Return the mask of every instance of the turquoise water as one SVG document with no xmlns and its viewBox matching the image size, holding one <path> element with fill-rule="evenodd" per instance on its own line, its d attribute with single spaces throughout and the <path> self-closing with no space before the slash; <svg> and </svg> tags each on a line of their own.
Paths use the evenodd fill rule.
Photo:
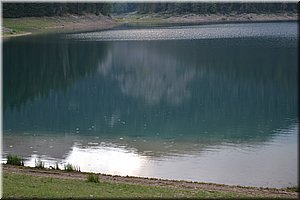
<svg viewBox="0 0 300 200">
<path fill-rule="evenodd" d="M 251 24 L 232 24 L 154 28 L 120 29 L 97 32 L 15 38 L 3 42 L 3 155 L 14 153 L 24 156 L 26 160 L 25 164 L 34 166 L 34 161 L 39 158 L 49 165 L 70 163 L 80 166 L 81 170 L 114 174 L 152 177 L 268 187 L 284 187 L 297 185 L 297 133 L 298 127 L 297 108 L 297 23 L 255 23 Z"/>
</svg>

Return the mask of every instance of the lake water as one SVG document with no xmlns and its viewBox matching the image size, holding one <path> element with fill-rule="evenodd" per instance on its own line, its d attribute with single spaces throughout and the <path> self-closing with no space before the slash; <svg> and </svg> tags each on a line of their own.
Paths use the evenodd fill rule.
<svg viewBox="0 0 300 200">
<path fill-rule="evenodd" d="M 58 162 L 62 169 L 64 164 L 69 163 L 80 167 L 81 171 L 96 172 L 111 174 L 209 182 L 237 185 L 273 187 L 297 186 L 298 170 L 298 143 L 297 48 L 297 22 L 291 23 L 264 23 L 211 25 L 195 26 L 119 29 L 95 32 L 14 38 L 3 42 L 3 163 L 8 152 L 25 157 L 25 165 L 34 166 L 37 159 L 41 159 L 48 166 Z"/>
</svg>

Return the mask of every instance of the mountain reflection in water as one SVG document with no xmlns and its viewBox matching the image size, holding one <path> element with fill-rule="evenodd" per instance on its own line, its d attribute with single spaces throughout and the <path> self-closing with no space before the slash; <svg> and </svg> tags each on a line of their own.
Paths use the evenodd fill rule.
<svg viewBox="0 0 300 200">
<path fill-rule="evenodd" d="M 283 23 L 279 26 L 288 27 L 273 36 L 266 35 L 249 37 L 205 39 L 134 41 L 82 41 L 75 37 L 45 36 L 13 39 L 3 42 L 3 154 L 14 153 L 24 156 L 28 165 L 34 165 L 34 160 L 40 156 L 49 162 L 72 163 L 79 164 L 82 170 L 125 175 L 133 175 L 194 180 L 233 184 L 264 186 L 284 186 L 296 183 L 293 178 L 297 162 L 293 162 L 296 149 L 295 134 L 298 126 L 297 113 L 297 45 L 293 34 L 286 34 L 293 25 Z M 243 181 L 243 170 L 254 175 L 252 180 Z M 270 30 L 273 26 L 279 28 L 277 23 L 260 25 Z M 229 171 L 213 168 L 211 165 L 219 166 L 223 164 Z M 280 149 L 281 153 L 272 158 L 269 153 Z M 258 169 L 271 170 L 264 177 Z M 242 162 L 228 163 L 236 158 Z M 279 168 L 282 172 L 272 178 Z M 272 171 L 275 163 L 279 167 Z M 237 30 L 243 25 L 235 25 Z M 243 166 L 247 162 L 251 167 Z M 217 26 L 222 31 L 222 24 Z M 282 159 L 283 163 L 279 164 L 278 160 Z M 218 174 L 225 171 L 227 175 Z M 285 136 L 289 142 L 285 144 Z M 257 168 L 252 164 L 257 162 Z M 267 159 L 271 164 L 266 164 Z"/>
</svg>

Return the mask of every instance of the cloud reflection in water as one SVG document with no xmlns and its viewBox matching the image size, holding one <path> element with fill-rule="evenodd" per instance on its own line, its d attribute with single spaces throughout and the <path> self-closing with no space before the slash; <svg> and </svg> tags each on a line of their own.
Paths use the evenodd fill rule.
<svg viewBox="0 0 300 200">
<path fill-rule="evenodd" d="M 124 148 L 118 147 L 94 146 L 96 147 L 81 147 L 74 145 L 70 153 L 65 160 L 66 163 L 72 163 L 78 165 L 83 171 L 90 172 L 98 172 L 110 174 L 121 175 L 139 174 L 142 165 L 146 162 L 146 158 L 138 155 L 138 154 Z"/>
</svg>

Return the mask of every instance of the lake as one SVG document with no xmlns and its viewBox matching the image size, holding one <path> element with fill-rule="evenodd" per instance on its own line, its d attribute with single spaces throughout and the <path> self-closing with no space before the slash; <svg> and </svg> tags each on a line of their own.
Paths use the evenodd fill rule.
<svg viewBox="0 0 300 200">
<path fill-rule="evenodd" d="M 52 166 L 57 162 L 62 169 L 67 162 L 79 167 L 81 171 L 123 175 L 218 183 L 234 185 L 269 187 L 283 187 L 296 186 L 298 178 L 298 127 L 297 46 L 298 35 L 296 22 L 275 23 L 226 24 L 193 26 L 117 28 L 112 30 L 66 34 L 31 36 L 10 39 L 3 42 L 3 143 L 2 162 L 5 162 L 6 155 L 10 153 L 24 156 L 26 166 L 35 166 L 35 161 L 39 159 Z"/>
</svg>

